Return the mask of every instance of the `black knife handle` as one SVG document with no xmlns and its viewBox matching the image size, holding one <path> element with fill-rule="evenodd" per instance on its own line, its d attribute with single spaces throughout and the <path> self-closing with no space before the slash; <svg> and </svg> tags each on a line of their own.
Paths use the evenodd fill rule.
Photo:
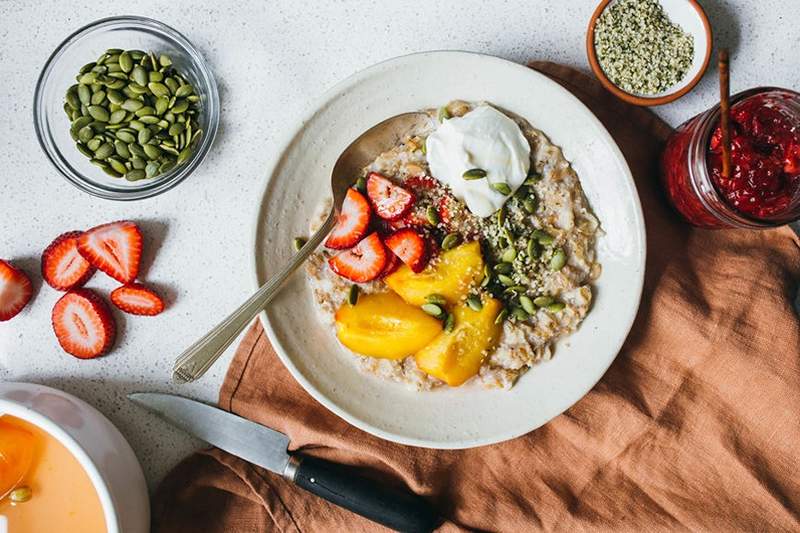
<svg viewBox="0 0 800 533">
<path fill-rule="evenodd" d="M 390 528 L 405 532 L 429 532 L 436 528 L 441 521 L 434 510 L 425 499 L 411 492 L 388 487 L 378 482 L 357 475 L 352 468 L 311 457 L 301 457 L 294 455 L 291 460 L 297 465 L 292 480 L 302 488 L 335 504 Z"/>
</svg>

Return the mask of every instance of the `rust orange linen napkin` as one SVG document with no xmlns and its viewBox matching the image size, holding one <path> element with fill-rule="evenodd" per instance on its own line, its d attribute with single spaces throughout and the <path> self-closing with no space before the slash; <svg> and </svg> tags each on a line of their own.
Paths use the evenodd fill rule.
<svg viewBox="0 0 800 533">
<path fill-rule="evenodd" d="M 219 404 L 226 409 L 290 435 L 292 449 L 357 467 L 387 483 L 403 484 L 434 502 L 447 519 L 441 530 L 662 531 L 666 530 L 749 531 L 799 531 L 800 525 L 800 328 L 792 303 L 800 278 L 800 244 L 788 228 L 766 231 L 710 231 L 693 229 L 679 220 L 665 203 L 658 180 L 657 159 L 669 128 L 649 111 L 622 104 L 581 73 L 547 62 L 531 65 L 554 78 L 582 99 L 601 119 L 621 147 L 636 178 L 647 224 L 648 252 L 644 294 L 636 322 L 619 356 L 599 384 L 571 409 L 535 432 L 502 444 L 461 451 L 438 451 L 391 444 L 350 426 L 317 403 L 294 381 L 275 355 L 259 323 L 252 327 L 236 354 L 220 393 Z M 164 480 L 154 501 L 155 532 L 372 531 L 382 528 L 313 496 L 266 471 L 220 451 L 210 449 L 187 458 Z"/>
</svg>

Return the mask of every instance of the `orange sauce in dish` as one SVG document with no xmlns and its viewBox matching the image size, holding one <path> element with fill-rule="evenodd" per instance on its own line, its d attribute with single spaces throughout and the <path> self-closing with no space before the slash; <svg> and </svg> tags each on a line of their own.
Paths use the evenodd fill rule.
<svg viewBox="0 0 800 533">
<path fill-rule="evenodd" d="M 106 533 L 107 529 L 100 499 L 88 475 L 78 461 L 66 447 L 48 433 L 30 423 L 9 415 L 2 415 L 0 419 L 0 499 L 0 533 L 39 533 L 48 532 L 71 533 Z M 23 503 L 13 503 L 7 492 L 16 487 L 31 487 L 32 497 Z"/>
</svg>

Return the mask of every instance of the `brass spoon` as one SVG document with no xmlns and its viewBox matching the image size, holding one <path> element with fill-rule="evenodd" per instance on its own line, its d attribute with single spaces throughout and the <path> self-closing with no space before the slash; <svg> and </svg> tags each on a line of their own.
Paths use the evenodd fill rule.
<svg viewBox="0 0 800 533">
<path fill-rule="evenodd" d="M 369 129 L 349 145 L 339 157 L 331 172 L 331 189 L 333 204 L 330 213 L 320 228 L 292 258 L 288 265 L 262 285 L 251 297 L 225 319 L 181 354 L 173 366 L 173 381 L 180 383 L 185 383 L 197 380 L 207 371 L 239 334 L 276 295 L 285 281 L 314 251 L 334 226 L 338 216 L 347 191 L 363 168 L 381 153 L 395 146 L 407 135 L 430 123 L 432 117 L 420 111 L 398 115 L 385 120 Z"/>
</svg>

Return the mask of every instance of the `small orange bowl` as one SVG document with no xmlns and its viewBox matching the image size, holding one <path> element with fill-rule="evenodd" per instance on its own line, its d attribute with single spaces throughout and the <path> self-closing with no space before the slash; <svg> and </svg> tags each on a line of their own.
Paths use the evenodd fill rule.
<svg viewBox="0 0 800 533">
<path fill-rule="evenodd" d="M 665 104 L 676 100 L 687 93 L 697 85 L 708 67 L 713 44 L 712 31 L 706 14 L 696 0 L 658 0 L 670 21 L 677 24 L 686 32 L 692 35 L 694 40 L 694 56 L 690 68 L 681 80 L 665 91 L 654 95 L 631 93 L 614 84 L 604 73 L 596 55 L 594 33 L 598 18 L 611 3 L 619 0 L 602 0 L 594 12 L 589 23 L 586 42 L 587 53 L 590 65 L 595 75 L 605 88 L 624 101 L 638 106 L 653 106 Z"/>
</svg>

